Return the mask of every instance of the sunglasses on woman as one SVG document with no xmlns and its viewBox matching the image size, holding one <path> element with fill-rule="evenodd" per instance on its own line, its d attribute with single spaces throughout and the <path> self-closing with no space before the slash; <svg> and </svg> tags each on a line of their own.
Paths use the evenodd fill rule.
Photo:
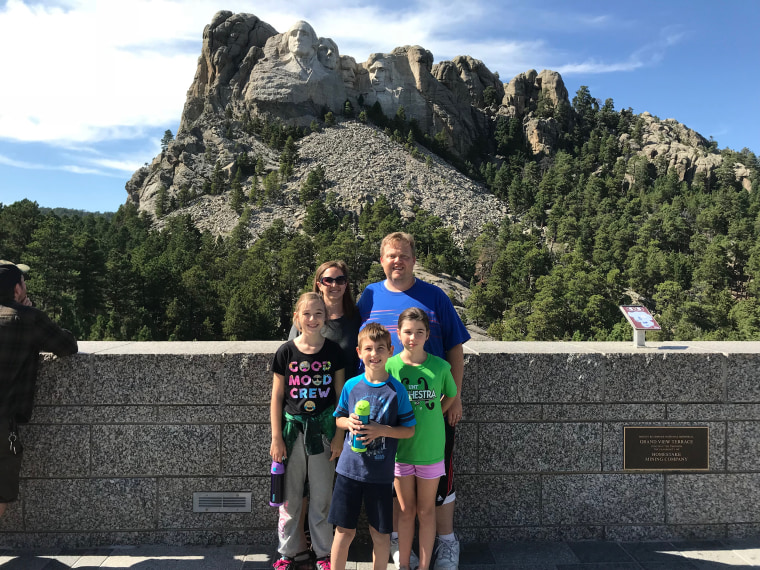
<svg viewBox="0 0 760 570">
<path fill-rule="evenodd" d="M 347 283 L 347 276 L 339 276 L 335 278 L 331 277 L 323 277 L 320 279 L 320 283 L 326 286 L 330 286 L 334 284 L 341 286 Z"/>
</svg>

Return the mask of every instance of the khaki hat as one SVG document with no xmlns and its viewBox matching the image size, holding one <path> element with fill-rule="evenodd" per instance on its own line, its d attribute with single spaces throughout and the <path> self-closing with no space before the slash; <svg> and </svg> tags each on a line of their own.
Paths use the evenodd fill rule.
<svg viewBox="0 0 760 570">
<path fill-rule="evenodd" d="M 16 264 L 12 262 L 5 260 L 0 260 L 0 265 L 15 265 L 21 272 L 25 274 L 29 272 L 30 268 L 28 265 L 24 264 Z"/>
</svg>

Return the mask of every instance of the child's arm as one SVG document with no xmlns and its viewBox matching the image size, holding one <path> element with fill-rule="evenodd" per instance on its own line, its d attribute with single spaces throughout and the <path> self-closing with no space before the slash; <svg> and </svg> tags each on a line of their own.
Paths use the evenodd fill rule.
<svg viewBox="0 0 760 570">
<path fill-rule="evenodd" d="M 283 406 L 285 387 L 285 379 L 283 375 L 275 373 L 273 375 L 273 385 L 270 406 L 270 418 L 272 438 L 270 449 L 270 455 L 273 461 L 282 462 L 286 455 L 286 447 L 282 435 Z"/>
<path fill-rule="evenodd" d="M 331 461 L 338 458 L 342 452 L 345 435 L 345 428 L 340 427 L 336 418 L 336 431 L 331 443 Z M 345 370 L 341 369 L 336 372 L 333 378 L 334 384 L 334 392 L 336 396 L 336 406 L 337 404 L 337 400 L 342 392 L 345 381 Z"/>
<path fill-rule="evenodd" d="M 453 398 L 448 396 L 444 395 L 441 400 L 441 409 L 444 414 L 446 413 L 453 403 Z"/>
</svg>

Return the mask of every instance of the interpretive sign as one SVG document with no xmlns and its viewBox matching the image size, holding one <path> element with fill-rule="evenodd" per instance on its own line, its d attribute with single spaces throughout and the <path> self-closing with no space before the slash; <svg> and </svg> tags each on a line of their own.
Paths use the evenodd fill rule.
<svg viewBox="0 0 760 570">
<path fill-rule="evenodd" d="M 624 470 L 709 470 L 709 430 L 708 426 L 690 427 L 650 427 L 624 427 Z"/>
<path fill-rule="evenodd" d="M 619 307 L 629 322 L 635 330 L 660 330 L 661 328 L 647 308 L 642 306 L 621 306 Z"/>
</svg>

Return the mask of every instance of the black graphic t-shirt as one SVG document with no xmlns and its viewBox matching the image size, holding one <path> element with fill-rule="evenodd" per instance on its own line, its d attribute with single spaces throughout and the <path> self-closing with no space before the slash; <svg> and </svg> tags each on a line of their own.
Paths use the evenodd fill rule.
<svg viewBox="0 0 760 570">
<path fill-rule="evenodd" d="M 291 340 L 282 345 L 275 354 L 272 365 L 273 372 L 285 376 L 285 389 L 284 410 L 291 415 L 309 414 L 318 415 L 330 406 L 336 404 L 337 398 L 334 388 L 334 373 L 345 368 L 343 352 L 338 344 L 326 338 L 324 344 L 319 353 L 311 354 L 302 353 Z"/>
</svg>

